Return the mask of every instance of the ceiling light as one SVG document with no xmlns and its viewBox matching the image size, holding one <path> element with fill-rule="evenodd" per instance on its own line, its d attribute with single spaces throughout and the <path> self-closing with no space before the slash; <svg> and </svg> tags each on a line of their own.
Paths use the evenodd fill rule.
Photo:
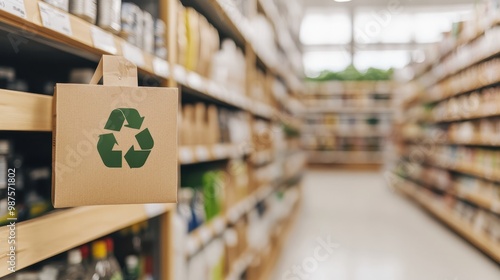
<svg viewBox="0 0 500 280">
<path fill-rule="evenodd" d="M 352 0 L 333 0 L 336 2 L 349 2 Z"/>
</svg>

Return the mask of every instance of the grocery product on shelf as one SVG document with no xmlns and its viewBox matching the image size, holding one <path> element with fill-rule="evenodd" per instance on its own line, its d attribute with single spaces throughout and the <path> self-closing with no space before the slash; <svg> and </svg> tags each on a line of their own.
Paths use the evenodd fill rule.
<svg viewBox="0 0 500 280">
<path fill-rule="evenodd" d="M 249 141 L 250 137 L 249 119 L 246 113 L 219 108 L 213 105 L 206 105 L 203 103 L 196 103 L 195 105 L 187 104 L 183 106 L 182 115 L 182 122 L 180 136 L 180 145 L 212 145 L 224 143 L 230 143 L 238 145 Z"/>
<path fill-rule="evenodd" d="M 96 0 L 70 0 L 69 3 L 69 12 L 93 24 L 97 23 L 96 22 L 97 14 L 97 5 Z"/>
<path fill-rule="evenodd" d="M 158 57 L 162 58 L 163 59 L 167 59 L 167 54 L 166 39 L 165 41 L 166 35 L 166 30 L 167 28 L 164 21 L 160 19 L 156 19 L 155 21 L 154 30 L 154 54 Z"/>
<path fill-rule="evenodd" d="M 87 273 L 86 279 L 111 279 L 110 277 L 109 270 L 106 268 L 109 267 L 109 263 L 106 258 L 107 258 L 107 250 L 105 241 L 100 240 L 93 243 L 92 246 L 92 262 Z"/>
<path fill-rule="evenodd" d="M 497 261 L 500 260 L 499 220 L 500 178 L 498 174 L 500 155 L 498 151 L 498 82 L 500 78 L 497 74 L 498 62 L 498 48 L 490 42 L 497 40 L 499 32 L 497 24 L 496 7 L 489 11 L 478 9 L 476 15 L 470 20 L 455 23 L 453 33 L 445 37 L 443 41 L 429 48 L 424 62 L 408 66 L 414 73 L 413 78 L 398 89 L 406 93 L 398 99 L 400 117 L 396 124 L 401 136 L 394 138 L 396 150 L 400 154 L 395 165 L 395 173 L 403 179 L 395 182 L 395 186 L 411 197 L 462 236 Z"/>
<path fill-rule="evenodd" d="M 310 151 L 310 161 L 321 163 L 343 163 L 347 164 L 378 163 L 382 162 L 382 156 L 387 138 L 391 130 L 392 118 L 390 107 L 392 103 L 392 93 L 393 83 L 385 81 L 326 81 L 322 82 L 308 82 L 308 93 L 301 97 L 305 106 L 303 114 L 306 124 L 301 137 L 302 147 Z M 347 80 L 352 73 L 342 73 Z"/>
<path fill-rule="evenodd" d="M 47 3 L 52 5 L 62 10 L 67 11 L 69 10 L 69 0 L 44 0 L 44 2 L 48 2 Z"/>
<path fill-rule="evenodd" d="M 143 20 L 144 14 L 140 7 L 132 3 L 124 2 L 121 7 L 121 27 L 120 36 L 130 43 L 140 48 L 144 47 L 143 46 L 143 36 L 148 32 L 153 32 L 153 30 L 143 30 L 144 26 Z"/>
<path fill-rule="evenodd" d="M 149 53 L 154 54 L 155 52 L 155 20 L 151 14 L 145 11 L 143 11 L 143 23 L 142 34 L 141 34 L 143 42 L 142 47 L 143 50 Z"/>
<path fill-rule="evenodd" d="M 107 274 L 110 275 L 110 279 L 118 280 L 123 279 L 123 277 L 121 269 L 119 264 L 114 254 L 114 243 L 113 239 L 108 237 L 104 240 L 106 244 L 107 254 L 107 263 L 109 264 L 107 268 L 108 272 Z"/>
<path fill-rule="evenodd" d="M 98 4 L 97 13 L 97 25 L 102 28 L 115 34 L 118 34 L 121 30 L 121 0 L 99 0 L 97 4 Z"/>
<path fill-rule="evenodd" d="M 246 67 L 245 58 L 242 51 L 238 49 L 234 41 L 225 39 L 222 43 L 221 49 L 214 55 L 212 59 L 211 78 L 213 81 L 222 85 L 233 94 L 244 95 L 245 87 Z"/>
<path fill-rule="evenodd" d="M 73 249 L 68 252 L 67 268 L 62 272 L 62 276 L 57 279 L 64 280 L 83 280 L 87 279 L 86 269 L 83 263 L 83 258 L 81 249 Z"/>
</svg>

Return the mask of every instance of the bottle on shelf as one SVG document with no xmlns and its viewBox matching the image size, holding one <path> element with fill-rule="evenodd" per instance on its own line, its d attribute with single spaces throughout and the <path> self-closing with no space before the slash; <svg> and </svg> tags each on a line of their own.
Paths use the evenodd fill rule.
<svg viewBox="0 0 500 280">
<path fill-rule="evenodd" d="M 86 280 L 87 273 L 84 266 L 83 261 L 83 255 L 81 249 L 73 249 L 68 252 L 67 267 L 66 269 L 58 279 L 61 280 Z"/>
<path fill-rule="evenodd" d="M 109 274 L 107 274 L 107 268 L 109 265 L 107 259 L 107 254 L 106 245 L 105 241 L 100 240 L 92 243 L 92 254 L 93 260 L 90 266 L 87 274 L 86 279 L 93 280 L 109 280 L 111 279 Z"/>
<path fill-rule="evenodd" d="M 123 279 L 123 275 L 121 269 L 121 268 L 114 254 L 114 243 L 112 238 L 105 238 L 107 253 L 107 261 L 109 265 L 107 268 L 108 269 L 108 273 L 106 274 L 110 275 L 110 279 L 113 280 L 121 280 Z"/>
<path fill-rule="evenodd" d="M 134 255 L 130 255 L 126 257 L 125 262 L 126 266 L 124 279 L 127 280 L 138 280 L 140 276 L 140 261 L 138 256 Z"/>
</svg>

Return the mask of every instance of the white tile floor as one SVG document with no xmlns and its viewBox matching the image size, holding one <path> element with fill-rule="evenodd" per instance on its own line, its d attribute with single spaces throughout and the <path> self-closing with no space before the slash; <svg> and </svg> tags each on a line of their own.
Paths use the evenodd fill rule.
<svg viewBox="0 0 500 280">
<path fill-rule="evenodd" d="M 435 280 L 500 280 L 500 267 L 469 244 L 403 197 L 387 188 L 381 173 L 348 171 L 309 171 L 305 178 L 303 202 L 301 211 L 278 262 L 274 276 L 271 280 Z M 320 239 L 327 243 L 329 238 L 339 246 L 329 251 L 322 249 Z"/>
</svg>

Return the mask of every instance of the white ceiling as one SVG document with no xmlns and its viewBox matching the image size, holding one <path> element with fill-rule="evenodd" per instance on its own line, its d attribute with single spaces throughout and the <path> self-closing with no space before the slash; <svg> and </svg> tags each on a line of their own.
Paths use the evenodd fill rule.
<svg viewBox="0 0 500 280">
<path fill-rule="evenodd" d="M 383 6 L 395 5 L 410 6 L 442 6 L 446 5 L 467 4 L 473 4 L 477 1 L 473 0 L 352 0 L 351 2 L 341 3 L 336 2 L 333 0 L 302 0 L 305 6 L 311 8 L 321 7 L 338 8 L 344 8 L 352 5 L 356 7 Z"/>
</svg>

